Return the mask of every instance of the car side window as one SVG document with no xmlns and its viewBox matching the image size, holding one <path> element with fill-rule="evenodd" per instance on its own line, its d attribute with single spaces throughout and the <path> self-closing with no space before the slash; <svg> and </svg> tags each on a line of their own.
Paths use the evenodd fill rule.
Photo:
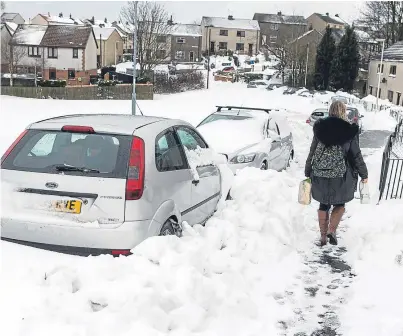
<svg viewBox="0 0 403 336">
<path fill-rule="evenodd" d="M 168 130 L 157 136 L 155 146 L 155 155 L 156 167 L 158 171 L 163 172 L 188 169 L 187 162 L 184 156 L 183 150 L 180 147 L 182 146 L 176 141 L 174 130 Z"/>
<path fill-rule="evenodd" d="M 277 124 L 272 118 L 269 122 L 269 130 L 274 132 L 280 135 L 280 132 Z"/>
<path fill-rule="evenodd" d="M 180 126 L 178 127 L 177 128 L 177 133 L 182 145 L 188 149 L 189 150 L 196 150 L 197 148 L 198 147 L 205 148 L 209 147 L 207 145 L 199 135 L 193 130 L 187 127 Z"/>
</svg>

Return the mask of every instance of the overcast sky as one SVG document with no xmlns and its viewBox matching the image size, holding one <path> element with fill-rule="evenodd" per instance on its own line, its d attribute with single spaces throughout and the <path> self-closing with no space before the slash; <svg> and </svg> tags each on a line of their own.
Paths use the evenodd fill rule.
<svg viewBox="0 0 403 336">
<path fill-rule="evenodd" d="M 162 1 L 168 13 L 172 14 L 175 22 L 187 23 L 200 22 L 202 16 L 221 16 L 225 17 L 231 14 L 236 18 L 241 18 L 252 19 L 254 12 L 269 13 L 276 13 L 280 10 L 283 14 L 292 15 L 302 15 L 307 17 L 314 12 L 324 13 L 329 12 L 332 16 L 338 13 L 343 20 L 350 22 L 359 16 L 359 11 L 363 4 L 363 1 L 270 1 Z M 61 12 L 66 16 L 71 15 L 81 18 L 90 18 L 93 16 L 97 19 L 104 19 L 105 17 L 110 21 L 118 20 L 121 8 L 127 3 L 119 1 L 58 1 L 6 1 L 6 12 L 18 12 L 27 20 L 39 13 L 45 14 L 49 12 L 53 15 L 57 15 Z"/>
</svg>

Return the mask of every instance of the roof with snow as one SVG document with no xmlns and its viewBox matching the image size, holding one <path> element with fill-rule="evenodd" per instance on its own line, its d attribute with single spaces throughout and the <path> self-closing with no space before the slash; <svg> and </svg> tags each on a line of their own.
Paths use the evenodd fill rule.
<svg viewBox="0 0 403 336">
<path fill-rule="evenodd" d="M 121 37 L 122 35 L 115 27 L 107 28 L 103 28 L 96 26 L 91 27 L 93 28 L 94 34 L 97 40 L 99 40 L 101 36 L 102 40 L 108 40 L 114 31 L 118 32 L 118 33 Z"/>
<path fill-rule="evenodd" d="M 40 14 L 38 15 L 42 16 L 49 24 L 66 24 L 70 25 L 76 24 L 81 25 L 85 24 L 80 19 L 76 18 L 75 18 L 70 15 L 70 17 L 64 17 Z"/>
<path fill-rule="evenodd" d="M 72 48 L 85 48 L 88 40 L 93 33 L 92 27 L 87 26 L 65 25 L 48 25 L 46 31 L 40 44 L 43 46 L 51 47 Z"/>
<path fill-rule="evenodd" d="M 280 12 L 276 14 L 272 14 L 256 13 L 254 14 L 253 19 L 258 21 L 260 22 L 275 23 L 280 24 L 301 25 L 307 25 L 307 21 L 306 20 L 303 16 L 289 15 L 282 15 Z"/>
<path fill-rule="evenodd" d="M 48 27 L 48 26 L 41 25 L 23 24 L 24 25 L 19 25 L 14 34 L 10 42 L 11 44 L 16 45 L 40 45 L 43 37 Z"/>
<path fill-rule="evenodd" d="M 207 17 L 203 16 L 202 21 L 202 25 L 205 26 L 210 26 L 220 28 L 236 29 L 255 30 L 260 30 L 259 26 L 258 21 L 254 20 L 244 19 L 231 19 L 219 17 Z"/>
<path fill-rule="evenodd" d="M 112 23 L 109 22 L 105 22 L 105 20 L 96 20 L 95 18 L 93 26 L 98 26 L 102 28 L 113 28 Z"/>
<path fill-rule="evenodd" d="M 7 26 L 11 33 L 13 35 L 16 30 L 18 26 L 19 25 L 13 22 L 6 22 L 5 25 Z"/>
<path fill-rule="evenodd" d="M 315 15 L 322 19 L 324 22 L 332 24 L 344 25 L 344 23 L 333 17 L 327 14 L 325 15 L 318 13 L 314 13 L 314 15 Z"/>
<path fill-rule="evenodd" d="M 1 22 L 3 23 L 7 21 L 12 21 L 15 17 L 19 15 L 19 13 L 8 13 L 4 12 L 3 14 L 2 12 L 1 18 Z"/>
<path fill-rule="evenodd" d="M 202 36 L 201 25 L 193 24 L 175 24 L 171 26 L 170 27 L 170 32 L 172 35 L 185 36 Z"/>
<path fill-rule="evenodd" d="M 391 46 L 384 50 L 383 60 L 386 61 L 395 61 L 393 60 L 399 61 L 403 61 L 403 41 L 399 41 Z M 380 60 L 382 54 L 378 54 L 375 58 L 375 59 Z"/>
</svg>

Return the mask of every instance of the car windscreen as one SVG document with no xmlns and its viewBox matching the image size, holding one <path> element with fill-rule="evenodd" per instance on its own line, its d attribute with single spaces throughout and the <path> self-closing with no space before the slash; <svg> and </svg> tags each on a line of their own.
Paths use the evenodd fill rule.
<svg viewBox="0 0 403 336">
<path fill-rule="evenodd" d="M 357 109 L 349 109 L 347 110 L 348 118 L 351 119 L 358 118 L 358 116 L 359 114 Z"/>
<path fill-rule="evenodd" d="M 209 123 L 219 120 L 240 120 L 251 119 L 251 117 L 247 116 L 235 115 L 237 114 L 231 115 L 218 114 L 215 114 L 211 115 L 201 122 L 199 126 Z"/>
<path fill-rule="evenodd" d="M 3 163 L 1 168 L 4 169 L 43 173 L 56 174 L 62 172 L 69 175 L 105 177 L 106 178 L 125 178 L 127 173 L 128 160 L 132 136 L 105 134 L 94 134 L 74 133 L 50 130 L 42 130 L 32 129 L 20 140 Z M 81 168 L 76 170 L 71 167 Z"/>
<path fill-rule="evenodd" d="M 328 111 L 314 111 L 312 114 L 313 117 L 317 117 L 324 118 L 329 116 L 329 115 Z"/>
</svg>

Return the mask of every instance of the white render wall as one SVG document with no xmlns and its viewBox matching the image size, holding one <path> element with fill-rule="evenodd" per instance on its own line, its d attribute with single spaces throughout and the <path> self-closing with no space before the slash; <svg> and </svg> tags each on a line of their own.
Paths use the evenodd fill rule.
<svg viewBox="0 0 403 336">
<path fill-rule="evenodd" d="M 97 47 L 96 42 L 92 34 L 88 40 L 85 53 L 85 70 L 90 70 L 97 69 Z"/>
<path fill-rule="evenodd" d="M 73 58 L 73 48 L 58 48 L 58 58 L 56 59 L 51 58 L 47 58 L 48 54 L 47 52 L 47 48 L 45 48 L 45 68 L 55 68 L 59 70 L 63 70 L 74 69 L 78 71 L 84 70 L 82 65 L 83 49 L 78 49 L 78 58 Z"/>
</svg>

